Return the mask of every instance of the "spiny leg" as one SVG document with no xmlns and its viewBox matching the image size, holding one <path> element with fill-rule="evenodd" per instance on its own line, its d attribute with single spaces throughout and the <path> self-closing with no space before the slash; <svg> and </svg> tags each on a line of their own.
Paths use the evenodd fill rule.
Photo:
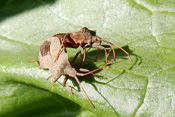
<svg viewBox="0 0 175 117">
<path fill-rule="evenodd" d="M 64 88 L 65 87 L 70 87 L 70 90 L 71 94 L 74 94 L 72 90 L 73 87 L 69 85 L 66 85 L 66 83 L 68 79 L 69 76 L 67 74 L 62 84 Z"/>
</svg>

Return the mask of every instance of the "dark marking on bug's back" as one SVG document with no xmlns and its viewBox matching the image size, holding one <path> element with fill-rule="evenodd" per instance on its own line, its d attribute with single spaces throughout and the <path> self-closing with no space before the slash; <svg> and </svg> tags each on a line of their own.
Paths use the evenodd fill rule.
<svg viewBox="0 0 175 117">
<path fill-rule="evenodd" d="M 40 47 L 40 51 L 42 56 L 48 55 L 47 54 L 50 50 L 50 46 L 51 42 L 49 41 L 45 41 Z"/>
</svg>

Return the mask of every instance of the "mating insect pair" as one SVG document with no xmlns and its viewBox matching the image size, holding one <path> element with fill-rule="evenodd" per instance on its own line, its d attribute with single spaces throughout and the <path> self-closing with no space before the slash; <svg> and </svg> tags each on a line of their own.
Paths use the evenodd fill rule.
<svg viewBox="0 0 175 117">
<path fill-rule="evenodd" d="M 54 78 L 53 82 L 55 82 L 59 79 L 61 75 L 64 75 L 69 76 L 75 78 L 75 79 L 84 92 L 87 98 L 90 102 L 93 107 L 95 108 L 94 104 L 91 101 L 81 84 L 77 77 L 78 76 L 85 76 L 92 73 L 97 71 L 105 67 L 111 65 L 109 64 L 108 63 L 108 57 L 109 53 L 107 53 L 106 48 L 106 47 L 110 47 L 113 51 L 114 61 L 116 58 L 114 49 L 112 45 L 116 46 L 117 47 L 127 54 L 129 57 L 129 55 L 125 50 L 118 46 L 111 43 L 96 36 L 95 31 L 92 31 L 84 27 L 80 31 L 72 33 L 64 33 L 55 35 L 52 37 L 48 39 L 42 41 L 40 45 L 39 60 L 40 64 L 35 60 L 30 61 L 32 62 L 36 62 L 39 66 L 41 68 L 46 68 L 50 70 L 52 74 L 53 75 L 50 76 Z M 71 61 L 70 63 L 68 55 L 66 48 L 66 47 L 77 48 L 80 46 L 82 47 L 84 52 L 83 61 L 84 63 L 86 56 L 86 48 L 95 48 L 106 51 L 105 52 L 105 59 L 107 64 L 103 66 L 92 71 L 88 71 L 90 70 L 80 68 L 79 71 L 81 72 L 77 72 L 71 65 Z M 68 78 L 69 77 L 66 77 L 63 83 L 63 86 L 67 86 L 67 85 L 65 85 Z M 107 46 L 105 45 L 101 45 L 101 42 L 104 42 L 108 44 Z M 73 62 L 78 55 L 79 54 L 76 54 L 73 60 Z M 97 43 L 99 45 L 92 45 L 93 43 Z M 68 87 L 72 87 L 70 86 L 68 86 Z M 82 72 L 84 73 L 79 73 Z"/>
</svg>

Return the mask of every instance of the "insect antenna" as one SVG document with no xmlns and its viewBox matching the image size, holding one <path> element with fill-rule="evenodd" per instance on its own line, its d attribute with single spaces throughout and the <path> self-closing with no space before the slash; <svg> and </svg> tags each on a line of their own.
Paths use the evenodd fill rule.
<svg viewBox="0 0 175 117">
<path fill-rule="evenodd" d="M 77 77 L 74 77 L 77 82 L 85 94 L 87 98 L 93 107 L 94 108 L 95 108 L 94 104 L 92 102 L 84 89 Z"/>
<path fill-rule="evenodd" d="M 127 51 L 117 45 L 113 44 L 111 44 L 123 51 L 129 58 L 132 63 L 132 59 Z"/>
</svg>

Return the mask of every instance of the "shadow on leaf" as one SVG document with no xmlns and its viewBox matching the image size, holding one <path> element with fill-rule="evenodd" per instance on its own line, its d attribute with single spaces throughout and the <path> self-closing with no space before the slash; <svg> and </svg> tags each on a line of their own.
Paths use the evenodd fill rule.
<svg viewBox="0 0 175 117">
<path fill-rule="evenodd" d="M 36 8 L 40 6 L 49 4 L 53 4 L 56 0 L 42 0 L 38 1 L 34 0 L 23 0 L 25 1 L 17 0 L 0 0 L 0 22 L 5 19 L 16 15 L 22 13 L 26 11 L 28 11 L 32 9 Z"/>
</svg>

